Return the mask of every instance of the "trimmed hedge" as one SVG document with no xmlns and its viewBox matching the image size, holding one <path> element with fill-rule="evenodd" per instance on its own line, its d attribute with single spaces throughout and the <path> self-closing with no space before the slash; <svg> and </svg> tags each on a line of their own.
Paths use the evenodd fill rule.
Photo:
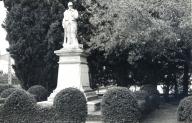
<svg viewBox="0 0 192 123">
<path fill-rule="evenodd" d="M 15 91 L 9 96 L 5 102 L 4 107 L 6 111 L 6 112 L 13 113 L 22 113 L 27 112 L 33 108 L 35 106 L 36 102 L 33 96 L 30 95 L 30 94 L 23 90 L 17 90 Z"/>
<path fill-rule="evenodd" d="M 101 111 L 105 122 L 109 123 L 113 122 L 124 123 L 136 123 L 139 121 L 140 117 L 140 113 L 137 101 L 133 95 L 131 91 L 129 91 L 129 89 L 122 87 L 117 87 L 109 89 L 104 95 L 101 104 Z"/>
<path fill-rule="evenodd" d="M 6 98 L 14 92 L 21 89 L 16 88 L 9 88 L 5 90 L 0 94 L 1 99 L 2 98 Z"/>
<path fill-rule="evenodd" d="M 55 108 L 52 106 L 44 107 L 37 105 L 36 105 L 29 115 L 30 123 L 61 123 L 63 123 L 59 121 L 57 122 L 57 114 Z"/>
<path fill-rule="evenodd" d="M 5 122 L 4 122 L 4 118 L 3 113 L 4 115 L 3 105 L 0 105 L 0 123 L 7 123 Z"/>
<path fill-rule="evenodd" d="M 37 102 L 43 101 L 47 100 L 48 94 L 49 96 L 47 89 L 40 85 L 35 85 L 31 87 L 27 90 L 30 94 L 34 95 L 35 98 Z"/>
<path fill-rule="evenodd" d="M 179 121 L 183 121 L 187 120 L 190 115 L 191 112 L 192 114 L 192 96 L 188 96 L 190 97 L 187 97 L 181 100 L 177 110 L 177 120 Z"/>
<path fill-rule="evenodd" d="M 28 111 L 24 112 L 12 112 L 14 113 L 7 112 L 6 108 L 0 106 L 0 123 L 63 123 L 63 121 L 61 120 L 58 120 L 59 116 L 56 111 L 54 107 L 53 106 L 45 107 L 43 105 L 43 107 L 39 105 L 36 105 Z M 62 119 L 62 117 L 60 118 Z M 72 123 L 71 121 L 70 123 Z"/>
<path fill-rule="evenodd" d="M 67 122 L 68 121 L 73 122 L 71 121 L 78 122 L 84 122 L 86 121 L 87 113 L 87 108 L 86 99 L 84 95 L 80 90 L 73 88 L 67 88 L 61 91 L 55 96 L 54 100 L 53 105 L 55 108 L 57 112 L 63 121 Z M 58 119 L 60 119 L 59 117 Z"/>
<path fill-rule="evenodd" d="M 0 84 L 0 93 L 9 88 L 15 88 L 11 85 L 7 84 Z"/>
<path fill-rule="evenodd" d="M 34 108 L 36 104 L 36 102 L 33 96 L 32 96 L 27 92 L 24 90 L 16 90 L 9 96 L 8 97 L 5 102 L 2 106 L 3 107 L 0 111 L 0 121 L 7 123 L 34 123 L 36 122 L 32 122 L 35 115 L 34 110 Z"/>
<path fill-rule="evenodd" d="M 191 123 L 192 121 L 192 110 L 189 115 L 187 120 L 185 120 L 189 122 L 187 123 Z"/>
<path fill-rule="evenodd" d="M 78 90 L 73 88 L 68 88 L 70 89 L 65 89 L 57 94 L 54 100 L 54 106 L 50 106 L 46 107 L 44 106 L 36 105 L 36 102 L 33 96 L 32 96 L 27 92 L 23 90 L 18 90 L 12 93 L 7 99 L 4 105 L 0 105 L 0 122 L 11 123 L 42 123 L 49 122 L 54 123 L 58 122 L 58 123 L 62 122 L 75 123 L 80 123 L 85 122 L 87 114 L 87 108 L 86 99 L 84 95 L 81 91 Z"/>
</svg>

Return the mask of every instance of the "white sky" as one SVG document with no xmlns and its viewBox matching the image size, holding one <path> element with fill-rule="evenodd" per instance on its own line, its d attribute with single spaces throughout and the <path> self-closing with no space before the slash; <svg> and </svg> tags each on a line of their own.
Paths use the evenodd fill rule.
<svg viewBox="0 0 192 123">
<path fill-rule="evenodd" d="M 6 52 L 6 48 L 8 48 L 9 44 L 8 43 L 5 39 L 6 35 L 6 31 L 1 27 L 1 25 L 3 22 L 6 16 L 6 8 L 5 10 L 4 5 L 2 1 L 0 1 L 0 54 L 5 54 Z"/>
</svg>

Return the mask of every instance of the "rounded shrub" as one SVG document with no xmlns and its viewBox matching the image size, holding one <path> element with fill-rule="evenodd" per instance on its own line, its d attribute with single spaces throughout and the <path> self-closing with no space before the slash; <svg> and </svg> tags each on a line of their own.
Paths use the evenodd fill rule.
<svg viewBox="0 0 192 123">
<path fill-rule="evenodd" d="M 39 85 L 35 85 L 31 87 L 27 90 L 30 94 L 34 95 L 34 96 L 37 101 L 38 102 L 47 100 L 48 94 L 47 88 L 46 90 L 43 86 Z"/>
<path fill-rule="evenodd" d="M 36 105 L 34 108 L 33 112 L 30 112 L 30 116 L 29 114 L 30 118 L 29 117 L 30 121 L 29 123 L 64 123 L 62 122 L 57 122 L 57 120 L 55 116 L 57 116 L 55 109 L 52 105 L 47 106 L 43 105 L 45 106 L 40 105 Z"/>
<path fill-rule="evenodd" d="M 177 109 L 177 117 L 178 121 L 183 121 L 187 120 L 192 110 L 192 96 L 188 96 L 190 97 L 187 97 L 181 100 Z"/>
<path fill-rule="evenodd" d="M 192 121 L 192 111 L 191 111 L 186 121 L 189 121 L 186 123 L 191 123 Z"/>
<path fill-rule="evenodd" d="M 36 102 L 33 96 L 32 96 L 24 90 L 17 90 L 13 92 L 7 99 L 4 104 L 4 108 L 7 112 L 14 113 L 28 112 L 35 106 Z"/>
<path fill-rule="evenodd" d="M 140 117 L 140 113 L 137 101 L 133 95 L 131 91 L 129 91 L 129 89 L 122 87 L 117 87 L 109 89 L 104 95 L 101 104 L 101 111 L 105 122 L 109 123 L 113 122 L 124 123 L 136 123 L 139 121 Z"/>
<path fill-rule="evenodd" d="M 64 89 L 57 94 L 54 99 L 53 105 L 55 108 L 60 117 L 60 118 L 57 119 L 62 119 L 63 121 L 70 122 L 84 122 L 86 121 L 87 113 L 87 108 L 86 99 L 83 93 L 79 90 L 75 88 L 67 88 L 65 89 Z"/>
<path fill-rule="evenodd" d="M 9 88 L 13 88 L 13 86 L 8 84 L 0 84 L 0 93 Z"/>
<path fill-rule="evenodd" d="M 5 90 L 0 94 L 1 99 L 2 98 L 6 98 L 14 92 L 21 89 L 16 88 L 9 88 Z"/>
</svg>

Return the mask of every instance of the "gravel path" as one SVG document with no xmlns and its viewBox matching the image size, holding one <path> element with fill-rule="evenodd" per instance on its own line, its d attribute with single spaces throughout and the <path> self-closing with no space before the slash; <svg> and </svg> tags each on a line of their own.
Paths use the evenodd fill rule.
<svg viewBox="0 0 192 123">
<path fill-rule="evenodd" d="M 179 105 L 173 104 L 165 104 L 161 105 L 159 109 L 157 109 L 149 114 L 143 121 L 140 122 L 142 123 L 184 123 L 182 122 L 178 122 L 177 119 L 176 115 L 177 107 Z M 88 121 L 85 123 L 103 123 L 102 121 L 98 121 L 94 120 L 96 121 Z"/>
<path fill-rule="evenodd" d="M 164 105 L 161 105 L 159 109 L 156 110 L 147 116 L 143 122 L 140 123 L 180 123 L 182 122 L 177 122 L 176 112 L 177 110 L 177 106 L 179 105 L 166 104 L 162 104 Z"/>
</svg>

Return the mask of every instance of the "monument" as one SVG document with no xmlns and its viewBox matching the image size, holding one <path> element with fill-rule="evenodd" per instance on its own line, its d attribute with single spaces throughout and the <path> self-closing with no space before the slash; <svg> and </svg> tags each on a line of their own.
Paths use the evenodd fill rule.
<svg viewBox="0 0 192 123">
<path fill-rule="evenodd" d="M 88 111 L 93 111 L 97 110 L 100 106 L 100 101 L 98 101 L 98 96 L 97 96 L 95 91 L 94 91 L 90 88 L 89 75 L 89 70 L 87 60 L 87 55 L 84 51 L 82 45 L 78 43 L 77 36 L 77 27 L 78 11 L 73 8 L 73 3 L 69 1 L 68 5 L 68 9 L 64 12 L 64 16 L 63 20 L 62 25 L 64 29 L 64 39 L 63 48 L 59 50 L 55 51 L 55 55 L 59 56 L 59 64 L 58 75 L 57 86 L 55 90 L 53 92 L 48 98 L 48 102 L 52 103 L 54 98 L 57 93 L 63 89 L 70 87 L 73 87 L 83 91 L 87 99 L 88 109 Z"/>
<path fill-rule="evenodd" d="M 72 87 L 77 88 L 83 91 L 84 91 L 85 88 L 90 88 L 89 83 L 89 76 L 88 71 L 89 73 L 87 62 L 87 58 L 86 60 L 87 55 L 84 53 L 82 45 L 79 45 L 77 38 L 77 27 L 78 11 L 74 9 L 73 8 L 73 4 L 74 3 L 70 2 L 68 4 L 68 9 L 64 12 L 64 16 L 63 20 L 62 25 L 64 29 L 64 39 L 63 48 L 55 52 L 56 55 L 59 56 L 59 64 L 58 77 L 57 86 L 55 90 L 53 91 L 56 93 L 65 88 Z"/>
<path fill-rule="evenodd" d="M 64 29 L 64 39 L 63 48 L 79 48 L 79 46 L 77 38 L 77 21 L 76 21 L 78 18 L 78 11 L 74 9 L 73 8 L 73 4 L 74 3 L 70 2 L 69 1 L 68 6 L 69 9 L 64 12 L 64 16 L 63 20 L 62 25 Z"/>
</svg>

